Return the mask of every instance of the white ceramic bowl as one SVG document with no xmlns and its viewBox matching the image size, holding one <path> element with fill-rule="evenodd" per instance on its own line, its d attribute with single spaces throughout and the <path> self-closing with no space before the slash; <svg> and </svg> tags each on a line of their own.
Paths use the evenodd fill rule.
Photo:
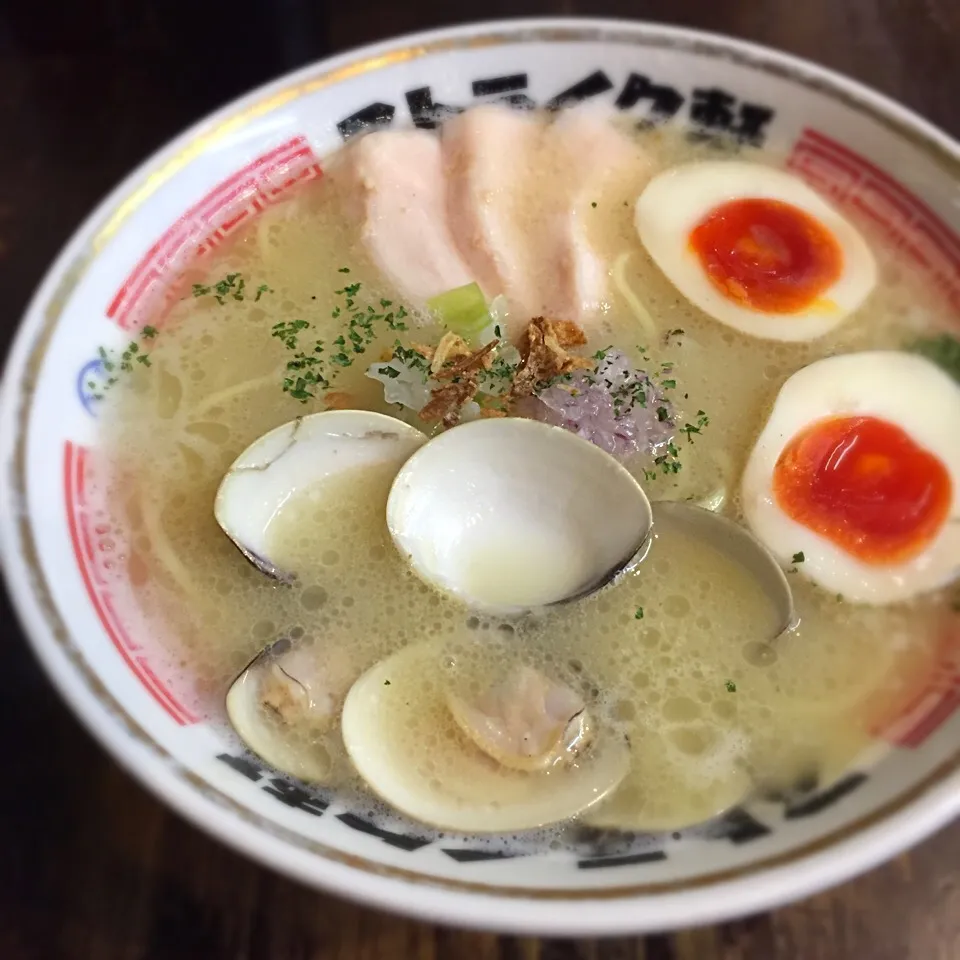
<svg viewBox="0 0 960 960">
<path fill-rule="evenodd" d="M 636 116 L 693 124 L 702 136 L 731 131 L 787 150 L 790 166 L 836 201 L 874 219 L 960 311 L 960 147 L 897 104 L 821 68 L 756 46 L 683 30 L 625 22 L 550 20 L 481 24 L 403 38 L 336 57 L 258 90 L 197 125 L 134 171 L 83 224 L 48 273 L 27 312 L 6 367 L 1 412 L 0 532 L 8 587 L 36 652 L 66 701 L 109 751 L 143 783 L 197 825 L 271 867 L 326 890 L 432 920 L 502 930 L 578 935 L 649 931 L 712 921 L 767 908 L 838 882 L 889 857 L 943 825 L 960 811 L 960 675 L 950 663 L 908 715 L 893 719 L 880 734 L 897 746 L 882 762 L 804 800 L 737 811 L 695 836 L 651 838 L 644 851 L 623 856 L 614 849 L 490 859 L 454 839 L 425 842 L 414 829 L 386 832 L 335 802 L 329 805 L 245 758 L 221 729 L 206 722 L 167 679 L 145 622 L 122 622 L 115 599 L 127 586 L 105 576 L 110 532 L 99 525 L 85 450 L 97 442 L 96 420 L 84 386 L 98 346 L 128 342 L 127 327 L 144 307 L 156 307 L 175 273 L 268 205 L 293 195 L 302 181 L 320 175 L 320 162 L 360 120 L 429 123 L 436 104 L 463 105 L 503 96 L 545 104 L 588 96 L 609 99 Z"/>
</svg>

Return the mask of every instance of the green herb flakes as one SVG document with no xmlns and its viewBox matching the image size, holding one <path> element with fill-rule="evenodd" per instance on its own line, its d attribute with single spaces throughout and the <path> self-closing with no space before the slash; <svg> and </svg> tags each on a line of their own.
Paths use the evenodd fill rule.
<svg viewBox="0 0 960 960">
<path fill-rule="evenodd" d="M 727 679 L 725 682 L 725 687 L 728 693 L 733 693 L 737 692 L 737 685 L 733 680 Z"/>
<path fill-rule="evenodd" d="M 298 319 L 293 321 L 277 323 L 271 327 L 271 336 L 280 340 L 289 349 L 293 350 L 297 349 L 299 332 L 310 327 L 309 321 Z"/>
<path fill-rule="evenodd" d="M 192 295 L 196 298 L 211 296 L 221 305 L 225 305 L 228 297 L 239 302 L 246 300 L 246 281 L 242 274 L 238 272 L 228 274 L 220 280 L 208 285 L 196 283 L 192 284 Z M 262 284 L 256 289 L 255 301 L 259 301 L 264 292 L 273 292 L 266 284 Z"/>
<path fill-rule="evenodd" d="M 679 461 L 679 449 L 673 442 L 669 442 L 666 448 L 667 452 L 654 458 L 654 464 L 660 468 L 661 472 L 665 475 L 674 475 L 680 472 L 682 465 Z"/>
<path fill-rule="evenodd" d="M 679 431 L 686 434 L 688 442 L 693 443 L 693 435 L 702 433 L 702 430 L 709 425 L 709 417 L 705 414 L 703 410 L 698 410 L 697 415 L 697 424 L 686 423 Z"/>
<path fill-rule="evenodd" d="M 111 375 L 101 382 L 94 379 L 88 380 L 86 385 L 93 393 L 93 399 L 101 400 L 105 392 L 119 382 L 119 377 L 115 373 L 131 373 L 134 361 L 144 367 L 150 367 L 152 362 L 148 353 L 142 351 L 140 345 L 135 341 L 131 341 L 121 352 L 118 358 L 115 352 L 101 346 L 97 348 L 97 355 L 103 372 Z M 155 327 L 147 325 L 140 330 L 141 339 L 153 340 L 159 332 Z"/>
</svg>

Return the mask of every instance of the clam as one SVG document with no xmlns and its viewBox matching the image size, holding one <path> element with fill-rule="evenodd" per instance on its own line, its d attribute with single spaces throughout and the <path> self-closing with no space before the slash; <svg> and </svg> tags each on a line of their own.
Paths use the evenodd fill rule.
<svg viewBox="0 0 960 960">
<path fill-rule="evenodd" d="M 636 479 L 609 454 L 564 429 L 517 417 L 474 421 L 447 431 L 413 454 L 398 472 L 387 502 L 387 524 L 395 543 L 420 578 L 476 608 L 499 613 L 514 613 L 580 598 L 608 583 L 638 561 L 647 543 L 652 521 L 650 504 Z"/>
<path fill-rule="evenodd" d="M 614 795 L 584 816 L 584 822 L 591 827 L 629 831 L 670 831 L 711 820 L 743 802 L 756 788 L 744 761 L 744 733 L 714 724 L 693 721 L 681 724 L 666 724 L 649 737 L 643 729 L 630 731 L 632 769 Z M 657 550 L 656 539 L 679 534 L 712 549 L 743 568 L 769 603 L 769 619 L 765 624 L 771 640 L 797 625 L 791 588 L 777 561 L 745 528 L 709 510 L 682 502 L 654 502 L 652 552 Z"/>
<path fill-rule="evenodd" d="M 753 781 L 738 755 L 737 745 L 731 737 L 721 737 L 703 754 L 692 755 L 661 731 L 655 737 L 632 736 L 633 768 L 614 794 L 602 804 L 590 810 L 582 819 L 587 826 L 633 832 L 658 832 L 682 829 L 714 819 L 743 802 L 754 789 Z M 681 729 L 673 732 L 680 734 L 693 732 Z"/>
<path fill-rule="evenodd" d="M 659 501 L 653 504 L 654 537 L 667 536 L 676 532 L 704 543 L 742 566 L 770 601 L 773 618 L 769 640 L 796 627 L 798 622 L 791 588 L 786 576 L 775 557 L 747 530 L 736 523 L 708 509 L 681 502 Z"/>
<path fill-rule="evenodd" d="M 577 696 L 542 677 L 525 674 L 498 689 L 480 704 L 469 705 L 450 696 L 444 671 L 443 645 L 428 643 L 405 648 L 367 671 L 349 690 L 342 713 L 342 736 L 350 759 L 371 790 L 396 809 L 414 819 L 439 828 L 471 833 L 494 833 L 530 829 L 565 821 L 591 808 L 616 788 L 629 769 L 629 749 L 623 736 L 599 729 L 587 745 L 576 720 L 585 712 Z M 524 705 L 512 701 L 513 697 L 530 697 Z"/>
<path fill-rule="evenodd" d="M 245 745 L 262 759 L 278 769 L 308 781 L 322 781 L 330 773 L 331 759 L 323 741 L 338 719 L 342 703 L 357 672 L 347 652 L 334 646 L 324 647 L 315 642 L 293 642 L 283 637 L 254 658 L 231 685 L 226 698 L 226 710 L 232 726 Z"/>
<path fill-rule="evenodd" d="M 571 688 L 548 678 L 538 670 L 523 664 L 511 672 L 507 679 L 472 702 L 452 692 L 447 695 L 447 705 L 460 730 L 479 748 L 502 765 L 513 769 L 530 771 L 545 770 L 580 753 L 589 742 L 591 728 L 583 699 Z"/>
<path fill-rule="evenodd" d="M 295 572 L 279 570 L 270 557 L 269 527 L 286 502 L 298 492 L 314 484 L 353 469 L 392 464 L 398 469 L 409 456 L 428 439 L 421 432 L 391 417 L 362 410 L 339 410 L 318 413 L 302 417 L 269 431 L 249 446 L 230 467 L 217 492 L 214 510 L 216 520 L 245 556 L 264 573 L 282 580 L 289 580 Z"/>
</svg>

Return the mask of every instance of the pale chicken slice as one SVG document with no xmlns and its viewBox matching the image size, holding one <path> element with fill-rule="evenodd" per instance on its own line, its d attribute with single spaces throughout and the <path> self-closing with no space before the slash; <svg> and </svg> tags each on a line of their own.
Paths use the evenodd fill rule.
<svg viewBox="0 0 960 960">
<path fill-rule="evenodd" d="M 523 317 L 529 302 L 529 272 L 526 262 L 528 238 L 523 227 L 535 182 L 537 146 L 542 132 L 542 123 L 528 114 L 500 106 L 489 105 L 474 108 L 446 121 L 442 133 L 443 149 L 448 188 L 448 208 L 451 230 L 460 251 L 487 297 L 506 294 L 511 303 L 511 327 L 515 333 L 525 326 L 529 316 Z"/>
<path fill-rule="evenodd" d="M 608 210 L 597 211 L 598 200 L 609 199 L 611 183 L 618 184 L 617 195 L 633 201 L 651 175 L 652 163 L 640 146 L 616 126 L 612 109 L 590 105 L 564 110 L 545 131 L 542 148 L 544 166 L 551 168 L 555 189 L 545 196 L 537 232 L 542 260 L 540 279 L 541 314 L 582 322 L 600 310 L 608 296 L 608 267 L 604 258 L 590 241 L 591 221 L 606 223 Z"/>
<path fill-rule="evenodd" d="M 447 194 L 440 143 L 436 135 L 420 130 L 371 132 L 345 149 L 331 175 L 345 182 L 349 212 L 360 221 L 360 236 L 371 258 L 398 295 L 410 303 L 418 304 L 450 289 L 470 283 L 474 278 L 461 257 L 449 229 L 446 208 Z"/>
<path fill-rule="evenodd" d="M 589 241 L 586 218 L 595 213 L 594 200 L 615 180 L 632 199 L 648 179 L 651 165 L 641 148 L 612 124 L 613 110 L 590 105 L 562 111 L 552 123 L 498 106 L 478 107 L 446 122 L 443 134 L 452 232 L 463 256 L 488 295 L 505 294 L 510 305 L 510 335 L 515 338 L 531 318 L 543 315 L 587 324 L 603 305 L 607 292 L 607 266 Z"/>
</svg>

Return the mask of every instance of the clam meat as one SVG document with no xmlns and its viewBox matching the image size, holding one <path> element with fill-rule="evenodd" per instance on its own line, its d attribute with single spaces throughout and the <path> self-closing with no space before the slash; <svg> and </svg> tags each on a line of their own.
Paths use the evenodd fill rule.
<svg viewBox="0 0 960 960">
<path fill-rule="evenodd" d="M 444 671 L 443 645 L 424 643 L 407 647 L 368 670 L 349 690 L 342 714 L 342 734 L 348 754 L 370 789 L 393 807 L 416 820 L 443 829 L 469 833 L 493 833 L 532 829 L 568 820 L 593 807 L 616 788 L 629 769 L 630 751 L 625 740 L 613 731 L 598 730 L 587 744 L 577 719 L 584 716 L 584 707 L 571 690 L 565 693 L 544 678 L 524 673 L 472 707 L 459 700 L 453 710 Z M 510 697 L 529 698 L 523 703 L 508 702 Z"/>
</svg>

